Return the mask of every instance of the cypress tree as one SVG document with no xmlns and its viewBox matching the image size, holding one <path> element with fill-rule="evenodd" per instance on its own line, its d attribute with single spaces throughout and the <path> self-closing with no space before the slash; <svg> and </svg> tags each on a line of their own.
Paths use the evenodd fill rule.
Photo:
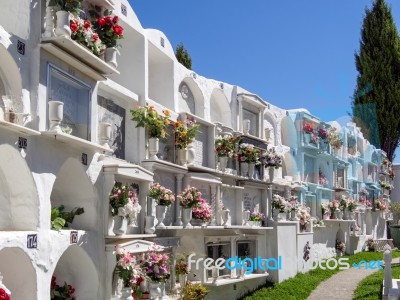
<svg viewBox="0 0 400 300">
<path fill-rule="evenodd" d="M 394 158 L 394 153 L 400 142 L 400 38 L 389 7 L 384 0 L 375 0 L 371 10 L 367 8 L 361 31 L 360 48 L 359 53 L 355 53 L 355 62 L 358 73 L 357 80 L 357 85 L 354 94 L 352 103 L 353 119 L 356 124 L 361 127 L 365 137 L 369 139 L 372 144 L 386 152 L 388 157 L 392 161 Z"/>
<path fill-rule="evenodd" d="M 179 43 L 181 44 L 178 44 L 175 51 L 175 55 L 178 61 L 188 69 L 191 70 L 192 66 L 192 60 L 190 56 L 184 46 L 183 43 Z"/>
</svg>

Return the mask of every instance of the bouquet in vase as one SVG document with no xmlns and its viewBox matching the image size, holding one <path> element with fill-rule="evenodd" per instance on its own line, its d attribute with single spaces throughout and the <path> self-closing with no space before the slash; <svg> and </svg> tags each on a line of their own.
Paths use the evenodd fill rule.
<svg viewBox="0 0 400 300">
<path fill-rule="evenodd" d="M 192 214 L 192 218 L 195 219 L 200 220 L 204 222 L 208 222 L 211 221 L 212 215 L 212 211 L 210 206 L 206 201 L 205 199 L 200 199 L 200 201 L 197 206 L 194 206 L 193 209 Z"/>
<path fill-rule="evenodd" d="M 151 185 L 149 193 L 149 197 L 154 198 L 158 205 L 169 206 L 173 203 L 175 202 L 175 197 L 171 190 L 166 188 L 158 183 L 155 183 Z"/>
<path fill-rule="evenodd" d="M 177 198 L 179 201 L 180 206 L 184 208 L 193 208 L 198 206 L 200 202 L 202 194 L 194 187 L 188 187 L 178 195 Z"/>
<path fill-rule="evenodd" d="M 277 210 L 282 213 L 286 211 L 285 210 L 287 206 L 287 202 L 284 197 L 281 196 L 277 194 L 274 194 L 273 196 L 272 203 L 271 203 L 273 208 Z"/>
<path fill-rule="evenodd" d="M 139 205 L 137 195 L 131 188 L 128 184 L 123 185 L 121 182 L 116 182 L 110 194 L 110 203 L 112 210 L 112 215 L 115 216 L 125 217 L 129 217 L 132 223 L 134 223 L 136 219 L 137 215 L 141 210 L 141 206 Z"/>
</svg>

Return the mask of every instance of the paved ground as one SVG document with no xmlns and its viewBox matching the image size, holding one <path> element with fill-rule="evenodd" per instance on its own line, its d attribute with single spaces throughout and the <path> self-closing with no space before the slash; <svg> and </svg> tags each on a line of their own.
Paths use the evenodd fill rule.
<svg viewBox="0 0 400 300">
<path fill-rule="evenodd" d="M 345 300 L 351 300 L 354 291 L 361 280 L 377 271 L 374 270 L 369 270 L 354 268 L 352 268 L 347 270 L 341 271 L 337 273 L 333 276 L 327 280 L 321 283 L 311 294 L 306 300 L 338 300 L 336 299 Z M 399 258 L 395 258 L 392 263 L 399 262 Z"/>
</svg>

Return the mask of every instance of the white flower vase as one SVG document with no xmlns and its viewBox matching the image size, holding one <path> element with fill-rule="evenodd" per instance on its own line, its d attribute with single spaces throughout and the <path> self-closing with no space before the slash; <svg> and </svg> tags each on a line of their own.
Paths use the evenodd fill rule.
<svg viewBox="0 0 400 300">
<path fill-rule="evenodd" d="M 183 228 L 191 228 L 190 222 L 192 218 L 192 208 L 182 208 L 182 218 Z"/>
<path fill-rule="evenodd" d="M 271 183 L 273 182 L 274 176 L 274 167 L 269 167 L 268 171 L 269 173 L 269 181 L 267 182 Z"/>
<path fill-rule="evenodd" d="M 188 153 L 187 149 L 178 149 L 177 153 L 178 155 L 178 164 L 182 166 L 186 166 L 188 161 L 187 158 Z"/>
<path fill-rule="evenodd" d="M 250 130 L 250 120 L 248 119 L 244 120 L 243 121 L 243 133 L 246 135 L 248 135 Z"/>
<path fill-rule="evenodd" d="M 159 139 L 157 138 L 149 138 L 149 159 L 154 160 L 158 160 L 157 154 L 159 151 Z"/>
<path fill-rule="evenodd" d="M 277 209 L 273 209 L 273 213 L 272 216 L 274 221 L 279 221 L 279 210 Z"/>
<path fill-rule="evenodd" d="M 222 222 L 223 220 L 222 226 L 226 226 L 229 219 L 229 215 L 230 211 L 229 209 L 226 209 L 222 211 Z"/>
<path fill-rule="evenodd" d="M 125 287 L 121 289 L 121 297 L 120 295 L 119 299 L 128 300 L 132 300 L 134 299 L 132 295 L 133 291 L 132 288 L 128 287 Z"/>
<path fill-rule="evenodd" d="M 125 217 L 118 216 L 114 216 L 114 228 L 113 230 L 114 234 L 118 236 L 123 235 L 126 233 L 128 224 L 128 219 Z"/>
<path fill-rule="evenodd" d="M 255 165 L 255 163 L 249 163 L 248 171 L 249 179 L 254 179 Z"/>
<path fill-rule="evenodd" d="M 311 140 L 311 134 L 309 133 L 304 133 L 304 142 L 306 145 L 310 144 Z"/>
<path fill-rule="evenodd" d="M 55 35 L 58 36 L 62 36 L 68 38 L 72 37 L 71 36 L 70 21 L 70 12 L 61 10 L 56 12 L 56 22 Z"/>
<path fill-rule="evenodd" d="M 110 149 L 109 142 L 111 138 L 111 123 L 110 123 L 103 122 L 99 124 L 99 141 L 100 145 L 106 148 Z"/>
<path fill-rule="evenodd" d="M 63 119 L 63 109 L 64 103 L 59 101 L 48 101 L 49 109 L 49 120 L 50 126 L 49 131 L 55 131 L 61 133 L 62 131 L 60 125 Z"/>
<path fill-rule="evenodd" d="M 149 281 L 149 287 L 150 299 L 159 299 L 160 296 L 161 298 L 162 290 L 162 286 L 160 282 Z"/>
<path fill-rule="evenodd" d="M 107 47 L 105 51 L 105 62 L 112 66 L 112 67 L 116 68 L 118 67 L 117 60 L 117 49 L 114 47 Z"/>
<path fill-rule="evenodd" d="M 298 220 L 296 212 L 296 210 L 291 210 L 290 213 L 290 220 L 292 221 L 296 221 Z"/>
<path fill-rule="evenodd" d="M 333 214 L 333 218 L 337 220 L 338 218 L 339 220 L 339 214 L 340 210 L 336 209 L 338 210 L 335 210 Z"/>
<path fill-rule="evenodd" d="M 329 219 L 329 215 L 327 214 L 323 214 L 323 220 L 328 220 Z"/>
<path fill-rule="evenodd" d="M 380 211 L 380 218 L 385 219 L 386 215 L 387 214 L 383 211 Z"/>
<path fill-rule="evenodd" d="M 278 217 L 279 221 L 286 221 L 287 219 L 287 213 L 285 212 L 279 212 L 279 213 Z"/>
<path fill-rule="evenodd" d="M 187 164 L 190 165 L 194 164 L 196 155 L 195 148 L 193 143 L 192 143 L 188 145 L 187 152 Z"/>
<path fill-rule="evenodd" d="M 243 220 L 244 224 L 242 225 L 247 226 L 249 226 L 249 223 L 248 223 L 250 216 L 250 211 L 248 210 L 244 210 L 243 213 Z"/>
<path fill-rule="evenodd" d="M 181 288 L 185 286 L 187 282 L 187 274 L 182 274 L 178 275 L 178 278 L 180 285 Z"/>
<path fill-rule="evenodd" d="M 145 233 L 149 234 L 153 234 L 154 233 L 156 229 L 154 225 L 155 217 L 153 216 L 146 216 L 145 219 Z"/>
<path fill-rule="evenodd" d="M 165 218 L 166 214 L 167 206 L 161 205 L 157 205 L 156 208 L 156 217 L 158 222 L 156 226 L 156 228 L 164 228 L 166 227 L 163 222 Z"/>
<path fill-rule="evenodd" d="M 348 214 L 350 215 L 350 220 L 355 220 L 355 213 L 356 212 L 352 211 Z"/>
<path fill-rule="evenodd" d="M 342 210 L 341 209 L 338 213 L 338 216 L 339 220 L 343 220 L 343 216 L 344 214 Z"/>
<path fill-rule="evenodd" d="M 242 162 L 240 163 L 241 175 L 243 177 L 247 177 L 249 168 L 249 164 L 246 162 Z"/>
<path fill-rule="evenodd" d="M 228 157 L 226 156 L 221 156 L 223 157 L 219 157 L 219 168 L 221 172 L 225 172 L 228 160 Z"/>
</svg>

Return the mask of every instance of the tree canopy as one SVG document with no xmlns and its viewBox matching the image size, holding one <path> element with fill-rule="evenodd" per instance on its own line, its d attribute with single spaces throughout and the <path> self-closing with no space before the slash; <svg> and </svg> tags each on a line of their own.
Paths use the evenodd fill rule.
<svg viewBox="0 0 400 300">
<path fill-rule="evenodd" d="M 175 53 L 175 55 L 178 61 L 179 62 L 183 65 L 190 70 L 192 69 L 192 60 L 189 54 L 185 48 L 183 44 L 184 43 L 179 43 L 176 48 Z"/>
</svg>

